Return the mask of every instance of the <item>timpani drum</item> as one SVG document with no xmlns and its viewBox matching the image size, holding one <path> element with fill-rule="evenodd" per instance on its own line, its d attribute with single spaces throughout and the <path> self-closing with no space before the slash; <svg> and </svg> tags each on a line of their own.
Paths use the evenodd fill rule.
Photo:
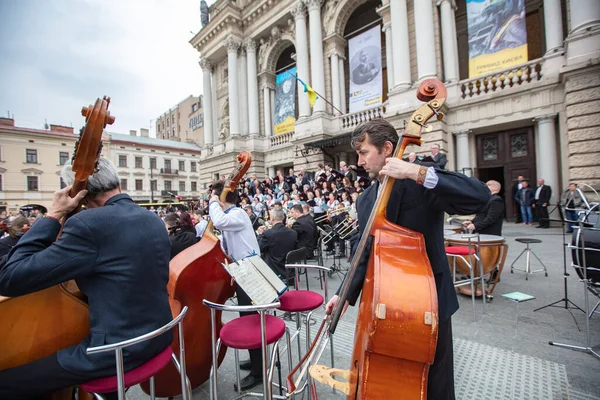
<svg viewBox="0 0 600 400">
<path fill-rule="evenodd" d="M 499 270 L 498 276 L 500 275 L 506 258 L 508 246 L 502 236 L 481 234 L 479 239 L 480 241 L 480 252 L 484 276 L 497 269 Z M 469 240 L 461 237 L 461 234 L 445 235 L 445 242 L 446 246 L 468 246 Z M 456 261 L 456 267 L 458 272 L 468 275 L 470 271 L 468 267 L 462 259 L 458 258 Z M 475 237 L 471 239 L 471 246 L 477 246 L 477 238 Z M 449 257 L 449 264 L 452 265 L 454 260 Z M 470 258 L 465 256 L 467 260 Z"/>
</svg>

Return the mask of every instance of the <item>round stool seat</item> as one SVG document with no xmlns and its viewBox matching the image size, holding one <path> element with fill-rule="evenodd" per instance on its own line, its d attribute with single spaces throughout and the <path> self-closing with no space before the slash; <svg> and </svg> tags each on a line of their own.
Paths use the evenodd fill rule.
<svg viewBox="0 0 600 400">
<path fill-rule="evenodd" d="M 220 338 L 223 344 L 234 349 L 256 349 L 262 347 L 260 314 L 245 316 L 237 318 L 225 324 L 220 331 Z M 271 344 L 279 340 L 285 332 L 286 326 L 284 321 L 272 315 L 265 315 L 266 340 L 267 344 Z"/>
<path fill-rule="evenodd" d="M 476 252 L 474 248 L 470 248 L 467 246 L 450 246 L 445 248 L 446 254 L 451 255 L 456 255 L 467 256 L 473 254 L 477 253 Z"/>
<path fill-rule="evenodd" d="M 304 290 L 295 290 L 286 292 L 281 296 L 279 297 L 280 305 L 279 309 L 288 312 L 301 312 L 314 310 L 323 304 L 324 298 L 319 294 L 312 291 Z"/>
<path fill-rule="evenodd" d="M 127 388 L 138 384 L 145 381 L 154 376 L 169 363 L 173 354 L 171 346 L 169 346 L 156 356 L 140 366 L 124 373 L 124 387 Z M 118 391 L 118 383 L 117 376 L 111 376 L 93 380 L 82 384 L 79 386 L 85 391 L 91 393 L 108 393 Z"/>
<path fill-rule="evenodd" d="M 541 243 L 542 243 L 542 240 L 538 239 L 530 238 L 516 238 L 515 240 L 518 242 L 526 244 Z"/>
</svg>

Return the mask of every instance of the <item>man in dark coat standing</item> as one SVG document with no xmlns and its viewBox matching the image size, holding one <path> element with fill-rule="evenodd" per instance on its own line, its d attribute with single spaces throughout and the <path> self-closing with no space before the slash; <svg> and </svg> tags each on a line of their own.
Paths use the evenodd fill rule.
<svg viewBox="0 0 600 400">
<path fill-rule="evenodd" d="M 520 203 L 516 200 L 515 199 L 518 192 L 522 187 L 522 182 L 524 181 L 524 177 L 522 176 L 518 176 L 517 180 L 512 186 L 511 197 L 513 200 L 514 213 L 516 217 L 515 219 L 515 223 L 521 223 L 523 220 L 521 212 Z"/>
<path fill-rule="evenodd" d="M 70 186 L 55 192 L 46 217 L 38 220 L 11 251 L 8 262 L 0 272 L 0 295 L 11 297 L 22 296 L 73 279 L 88 299 L 90 319 L 90 334 L 79 344 L 66 348 L 39 360 L 0 372 L 0 399 L 38 398 L 50 392 L 101 377 L 116 375 L 114 352 L 86 354 L 87 348 L 120 342 L 153 331 L 168 323 L 172 318 L 166 286 L 169 278 L 170 241 L 165 226 L 157 215 L 135 204 L 129 196 L 121 193 L 119 176 L 113 163 L 102 156 L 98 162 L 98 171 L 89 177 L 86 190 L 82 190 L 73 198 L 69 197 Z M 123 350 L 125 372 L 135 368 L 157 355 L 172 343 L 173 336 L 171 331 Z M 60 175 L 69 186 L 75 177 L 68 163 Z M 71 217 L 63 224 L 65 218 L 82 200 L 87 209 Z M 56 239 L 62 229 L 61 237 Z"/>
<path fill-rule="evenodd" d="M 493 180 L 491 180 L 486 183 L 492 195 L 487 204 L 482 210 L 478 212 L 472 221 L 466 221 L 462 224 L 469 230 L 482 234 L 501 236 L 502 232 L 503 219 L 505 206 L 504 205 L 504 201 L 498 194 L 501 189 L 500 183 Z"/>
<path fill-rule="evenodd" d="M 427 386 L 428 400 L 454 400 L 453 352 L 451 316 L 459 307 L 445 251 L 443 235 L 444 213 L 464 215 L 476 213 L 485 206 L 490 197 L 490 192 L 486 186 L 477 180 L 458 173 L 443 170 L 434 165 L 422 165 L 405 162 L 397 158 L 391 158 L 398 141 L 398 135 L 394 127 L 383 119 L 375 119 L 361 125 L 354 130 L 352 137 L 352 145 L 358 154 L 358 165 L 363 166 L 370 176 L 379 179 L 358 198 L 357 211 L 360 228 L 365 226 L 375 203 L 385 175 L 396 179 L 386 210 L 386 218 L 398 225 L 421 233 L 424 238 L 427 253 L 434 276 L 437 292 L 439 325 L 437 346 L 434 363 L 430 366 Z M 351 283 L 347 304 L 355 304 L 361 292 L 366 274 L 371 244 L 360 261 L 356 273 Z M 330 313 L 340 299 L 337 294 L 327 304 L 326 311 Z M 388 376 L 395 372 L 389 371 Z"/>
<path fill-rule="evenodd" d="M 538 186 L 536 189 L 532 206 L 535 210 L 535 212 L 538 224 L 535 228 L 542 228 L 546 229 L 549 228 L 549 224 L 548 205 L 549 205 L 552 193 L 551 187 L 549 185 L 545 185 L 544 179 L 539 178 L 538 181 Z"/>
</svg>

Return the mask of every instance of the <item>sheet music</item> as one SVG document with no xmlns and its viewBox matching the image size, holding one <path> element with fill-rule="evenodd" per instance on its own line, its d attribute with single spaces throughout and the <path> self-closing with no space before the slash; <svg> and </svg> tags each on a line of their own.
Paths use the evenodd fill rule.
<svg viewBox="0 0 600 400">
<path fill-rule="evenodd" d="M 275 288 L 254 265 L 254 264 L 247 259 L 244 259 L 237 262 L 228 264 L 223 264 L 226 269 L 234 278 L 236 282 L 246 293 L 251 298 L 253 305 L 260 305 L 272 303 L 274 301 L 278 298 L 278 294 Z"/>
<path fill-rule="evenodd" d="M 260 256 L 256 255 L 245 259 L 249 262 L 252 263 L 257 270 L 265 277 L 274 288 L 277 292 L 279 297 L 283 293 L 288 289 L 287 285 L 283 282 Z"/>
</svg>

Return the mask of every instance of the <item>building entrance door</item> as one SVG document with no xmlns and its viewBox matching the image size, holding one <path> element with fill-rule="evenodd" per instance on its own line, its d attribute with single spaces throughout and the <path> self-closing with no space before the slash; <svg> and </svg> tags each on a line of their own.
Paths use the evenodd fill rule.
<svg viewBox="0 0 600 400">
<path fill-rule="evenodd" d="M 536 164 L 534 149 L 534 136 L 532 127 L 524 128 L 481 135 L 477 136 L 476 142 L 477 146 L 477 177 L 484 182 L 488 180 L 496 180 L 503 186 L 500 195 L 505 199 L 505 216 L 507 220 L 514 221 L 516 217 L 516 205 L 514 199 L 518 176 L 524 176 L 535 188 Z"/>
</svg>

